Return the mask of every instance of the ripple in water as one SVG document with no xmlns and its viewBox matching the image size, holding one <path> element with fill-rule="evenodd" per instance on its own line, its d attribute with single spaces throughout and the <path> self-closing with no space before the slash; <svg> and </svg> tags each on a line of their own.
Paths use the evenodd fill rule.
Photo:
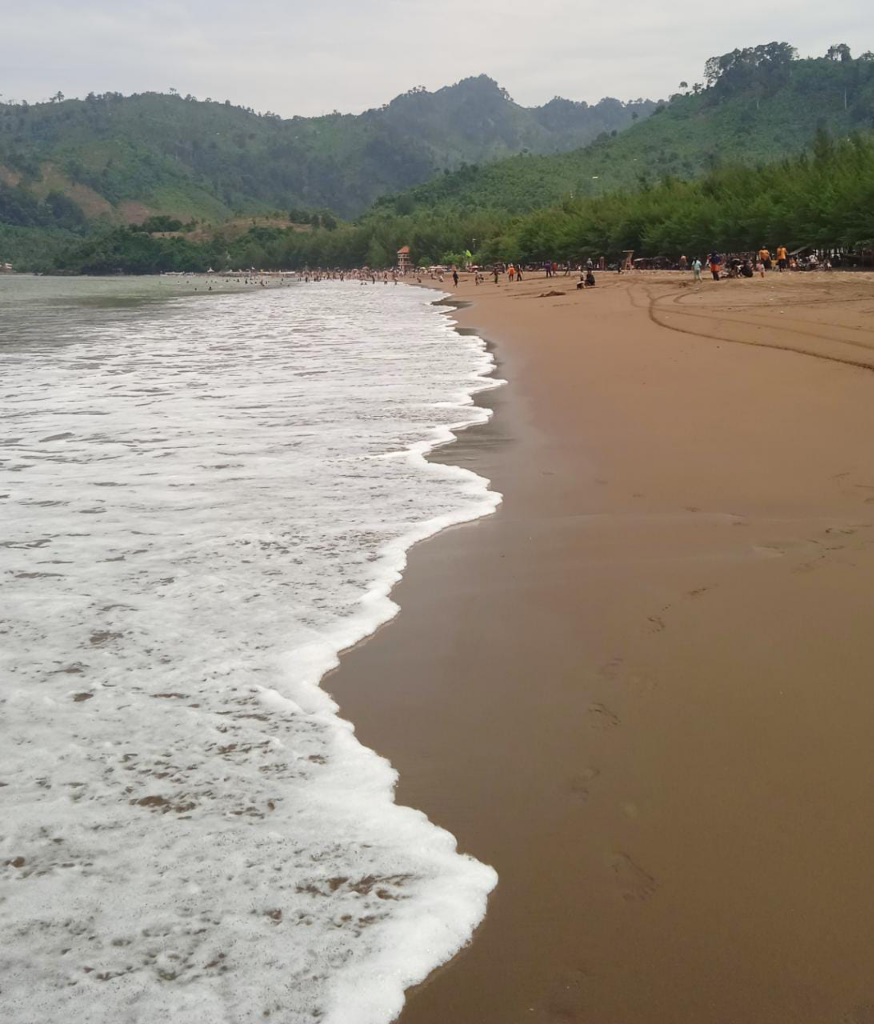
<svg viewBox="0 0 874 1024">
<path fill-rule="evenodd" d="M 422 456 L 454 426 L 483 421 L 489 414 L 471 404 L 472 393 L 495 384 L 482 341 L 458 336 L 417 289 L 329 285 L 114 307 L 72 301 L 108 285 L 43 281 L 28 302 L 6 303 L 0 355 L 0 479 L 2 599 L 0 793 L 0 896 L 2 919 L 0 1017 L 11 1024 L 54 1021 L 228 1024 L 276 1019 L 295 1024 L 384 1024 L 399 1013 L 405 989 L 453 954 L 471 935 L 497 877 L 491 869 L 457 853 L 454 838 L 417 811 L 393 804 L 394 772 L 386 761 L 360 745 L 317 682 L 346 648 L 395 614 L 389 595 L 411 543 L 449 524 L 488 514 L 500 499 L 470 471 L 427 463 Z"/>
</svg>

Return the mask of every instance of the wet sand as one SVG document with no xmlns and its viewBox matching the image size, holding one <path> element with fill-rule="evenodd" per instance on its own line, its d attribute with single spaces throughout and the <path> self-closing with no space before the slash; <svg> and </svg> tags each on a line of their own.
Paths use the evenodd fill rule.
<svg viewBox="0 0 874 1024">
<path fill-rule="evenodd" d="M 410 994 L 401 1024 L 503 1024 L 580 1021 L 589 1024 L 872 1024 L 874 1011 L 874 627 L 874 277 L 834 273 L 691 286 L 676 275 L 601 275 L 597 289 L 582 294 L 570 278 L 458 287 L 458 297 L 474 301 L 456 317 L 494 343 L 505 388 L 481 396 L 496 416 L 439 453 L 488 477 L 505 498 L 496 516 L 446 532 L 414 549 L 396 596 L 402 611 L 393 623 L 349 654 L 326 683 L 364 742 L 389 758 L 401 774 L 397 797 L 456 834 L 460 848 L 495 866 L 501 877 L 486 920 L 467 949 Z"/>
</svg>

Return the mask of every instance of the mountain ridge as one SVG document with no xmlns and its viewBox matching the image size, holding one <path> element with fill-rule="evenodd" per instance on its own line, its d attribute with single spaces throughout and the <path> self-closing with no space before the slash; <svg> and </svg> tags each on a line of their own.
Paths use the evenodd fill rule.
<svg viewBox="0 0 874 1024">
<path fill-rule="evenodd" d="M 70 226 L 30 223 L 22 210 L 13 211 L 10 188 L 43 201 L 51 192 L 64 195 L 81 209 L 87 221 L 135 223 L 155 214 L 219 220 L 240 212 L 259 213 L 274 209 L 328 210 L 345 217 L 361 214 L 378 196 L 426 181 L 439 172 L 520 152 L 552 153 L 580 146 L 604 132 L 620 130 L 656 108 L 651 100 L 625 104 L 607 97 L 595 105 L 565 100 L 527 109 L 515 103 L 495 81 L 482 74 L 432 92 L 417 87 L 365 113 L 283 118 L 230 104 L 160 93 L 90 95 L 84 99 L 55 98 L 43 104 L 0 104 L 0 221 L 27 226 Z"/>
<path fill-rule="evenodd" d="M 728 54 L 710 61 L 708 86 L 695 86 L 659 105 L 653 115 L 614 137 L 602 138 L 583 148 L 561 154 L 513 156 L 484 166 L 465 167 L 394 196 L 378 199 L 374 209 L 410 213 L 417 208 L 471 210 L 495 209 L 519 214 L 569 199 L 595 196 L 660 180 L 666 177 L 692 178 L 726 160 L 764 163 L 803 152 L 823 128 L 838 139 L 874 130 L 874 55 L 810 58 L 796 58 L 790 45 L 774 43 Z M 718 61 L 728 62 L 721 70 Z"/>
<path fill-rule="evenodd" d="M 659 187 L 670 198 L 670 183 L 702 177 L 701 188 L 728 191 L 734 177 L 750 192 L 744 203 L 731 192 L 739 217 L 755 216 L 757 225 L 767 224 L 766 200 L 757 196 L 755 167 L 769 165 L 772 192 L 782 173 L 788 186 L 810 147 L 874 131 L 874 53 L 854 59 L 846 46 L 831 47 L 826 57 L 798 59 L 790 44 L 776 42 L 729 52 L 706 62 L 705 84 L 685 85 L 647 117 L 619 103 L 619 111 L 631 121 L 624 130 L 601 130 L 585 148 L 538 156 L 525 143 L 534 137 L 540 146 L 570 146 L 576 130 L 591 133 L 616 112 L 611 99 L 594 106 L 557 99 L 537 108 L 519 108 L 494 81 L 482 75 L 432 93 L 417 88 L 366 114 L 285 120 L 219 104 L 159 95 L 92 97 L 89 109 L 55 107 L 17 133 L 37 140 L 3 165 L 8 184 L 0 184 L 0 256 L 31 267 L 171 268 L 202 265 L 281 266 L 389 265 L 399 245 L 410 244 L 416 260 L 433 261 L 479 249 L 481 258 L 520 259 L 556 246 L 566 218 L 605 217 L 618 226 L 596 236 L 640 241 L 644 236 L 624 224 L 623 204 L 654 214 L 644 193 Z M 322 187 L 362 186 L 388 187 L 387 167 L 400 179 L 415 171 L 416 160 L 439 167 L 449 144 L 459 169 L 433 175 L 427 183 L 381 196 L 350 224 L 327 212 L 285 208 L 280 215 L 264 195 L 288 197 L 290 184 L 315 172 Z M 869 236 L 867 222 L 857 211 L 833 212 L 821 233 L 855 241 Z M 133 237 L 123 228 L 110 239 L 76 247 L 78 240 L 120 225 L 104 215 L 109 206 L 120 220 L 142 221 L 147 236 Z M 143 152 L 125 119 L 151 117 L 152 150 Z M 162 190 L 178 203 L 179 217 L 156 216 L 147 202 Z M 76 132 L 87 141 L 91 164 L 74 166 Z M 0 155 L 10 150 L 9 118 L 0 116 Z M 706 194 L 681 189 L 690 204 L 706 207 Z M 490 160 L 502 147 L 519 149 L 514 157 Z M 237 198 L 247 213 L 232 219 L 227 213 Z M 191 191 L 200 188 L 201 212 L 194 213 Z M 867 175 L 869 149 L 863 149 L 860 174 Z M 179 235 L 165 253 L 166 231 Z M 75 256 L 55 259 L 72 242 Z M 845 183 L 845 196 L 867 194 L 861 191 Z M 613 193 L 616 201 L 601 205 L 596 198 Z M 63 188 L 65 168 L 77 177 Z M 662 228 L 653 228 L 645 237 L 653 243 Z M 55 162 L 36 161 L 47 150 Z M 485 164 L 467 159 L 485 152 Z M 839 150 L 856 162 L 854 148 Z M 725 165 L 729 175 L 709 174 Z M 134 265 L 128 250 L 141 253 Z"/>
</svg>

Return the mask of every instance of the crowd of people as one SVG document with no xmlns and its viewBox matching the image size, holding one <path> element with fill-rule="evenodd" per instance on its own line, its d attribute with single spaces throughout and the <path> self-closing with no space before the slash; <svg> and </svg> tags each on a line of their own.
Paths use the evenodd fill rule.
<svg viewBox="0 0 874 1024">
<path fill-rule="evenodd" d="M 785 272 L 789 271 L 832 270 L 832 265 L 828 259 L 820 261 L 815 252 L 805 256 L 790 255 L 784 245 L 778 246 L 773 253 L 768 247 L 763 245 L 756 253 L 732 254 L 724 255 L 714 251 L 709 254 L 704 261 L 697 257 L 690 263 L 685 255 L 680 258 L 678 269 L 682 271 L 691 269 L 695 281 L 700 281 L 705 264 L 715 282 L 725 278 L 751 278 L 758 276 L 763 278 L 769 271 Z"/>
<path fill-rule="evenodd" d="M 624 258 L 609 263 L 603 255 L 596 260 L 556 262 L 547 260 L 535 263 L 495 263 L 487 268 L 474 265 L 463 267 L 468 279 L 478 286 L 491 277 L 496 285 L 505 277 L 512 284 L 521 282 L 529 276 L 544 273 L 546 278 L 579 276 L 576 288 L 581 289 L 594 287 L 596 283 L 595 270 L 625 273 L 642 269 L 675 270 L 691 274 L 695 282 L 701 282 L 706 271 L 714 280 L 765 277 L 766 273 L 833 269 L 830 260 L 818 258 L 814 251 L 804 255 L 788 253 L 786 246 L 781 245 L 772 250 L 763 245 L 756 253 L 724 254 L 714 251 L 703 257 L 690 258 L 683 254 L 675 264 L 667 260 L 634 260 L 632 253 L 626 253 Z M 305 271 L 296 275 L 303 283 L 317 282 L 326 280 L 357 281 L 361 284 L 397 284 L 402 280 L 413 276 L 420 285 L 426 278 L 442 283 L 450 279 L 456 288 L 461 281 L 458 266 L 433 265 L 426 268 L 398 267 L 387 270 L 366 267 L 353 270 L 323 270 Z"/>
<path fill-rule="evenodd" d="M 589 257 L 584 263 L 545 261 L 533 264 L 496 263 L 489 268 L 488 273 L 497 284 L 504 274 L 510 283 L 521 282 L 526 275 L 543 271 L 546 277 L 570 276 L 579 272 L 581 284 L 577 287 L 590 287 L 595 285 L 594 270 L 620 273 L 644 269 L 675 270 L 691 272 L 695 281 L 701 281 L 705 271 L 709 272 L 713 280 L 764 277 L 769 271 L 788 272 L 832 269 L 832 262 L 827 258 L 820 259 L 814 251 L 804 255 L 789 253 L 785 245 L 777 246 L 773 251 L 764 245 L 756 253 L 724 254 L 714 251 L 703 257 L 696 257 L 691 260 L 683 254 L 675 264 L 665 260 L 634 260 L 632 253 L 627 253 L 624 258 L 608 263 L 603 255 L 596 261 Z M 480 267 L 470 267 L 477 285 L 485 281 L 485 274 Z M 445 276 L 441 268 L 431 272 L 431 277 L 443 281 Z M 452 276 L 457 286 L 458 282 L 457 269 L 452 267 Z"/>
</svg>

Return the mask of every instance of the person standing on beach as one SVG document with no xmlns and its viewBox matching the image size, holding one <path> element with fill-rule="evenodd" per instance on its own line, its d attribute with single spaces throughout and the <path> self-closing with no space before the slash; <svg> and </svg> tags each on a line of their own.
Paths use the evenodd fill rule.
<svg viewBox="0 0 874 1024">
<path fill-rule="evenodd" d="M 777 252 L 778 268 L 781 273 L 788 267 L 788 253 L 785 245 L 778 246 Z"/>
<path fill-rule="evenodd" d="M 508 276 L 510 283 L 514 282 L 516 273 L 515 266 L 511 263 L 508 268 Z"/>
<path fill-rule="evenodd" d="M 459 280 L 459 276 L 457 271 L 454 267 L 452 274 L 453 281 L 456 288 L 458 287 Z"/>
<path fill-rule="evenodd" d="M 686 255 L 681 255 L 679 262 L 679 271 L 686 271 L 688 268 L 688 261 Z"/>
<path fill-rule="evenodd" d="M 696 257 L 692 263 L 693 277 L 694 282 L 700 283 L 702 279 L 701 275 L 702 267 L 702 263 L 700 259 Z"/>
<path fill-rule="evenodd" d="M 758 253 L 765 270 L 768 271 L 772 269 L 772 261 L 770 252 L 764 244 Z"/>
<path fill-rule="evenodd" d="M 494 278 L 494 282 L 497 286 L 499 280 L 499 276 L 500 272 L 496 264 L 492 271 Z"/>
<path fill-rule="evenodd" d="M 711 273 L 714 281 L 718 282 L 720 278 L 720 267 L 722 260 L 721 256 L 717 252 L 712 252 L 708 259 Z"/>
</svg>

